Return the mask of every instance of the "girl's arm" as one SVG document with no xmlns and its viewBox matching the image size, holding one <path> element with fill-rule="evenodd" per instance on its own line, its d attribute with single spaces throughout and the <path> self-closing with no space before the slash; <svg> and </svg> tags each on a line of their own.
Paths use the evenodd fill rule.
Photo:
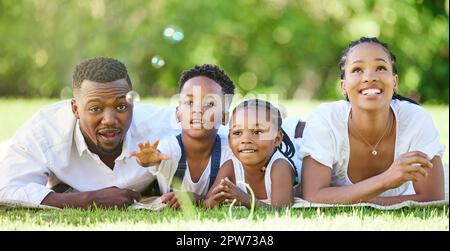
<svg viewBox="0 0 450 251">
<path fill-rule="evenodd" d="M 283 159 L 277 159 L 273 164 L 271 171 L 271 204 L 272 206 L 277 208 L 282 207 L 290 206 L 293 202 L 293 196 L 294 174 L 292 168 L 289 162 Z"/>
<path fill-rule="evenodd" d="M 311 202 L 337 204 L 350 204 L 363 202 L 367 202 L 387 190 L 395 188 L 410 180 L 418 181 L 419 176 L 426 176 L 432 165 L 425 154 L 416 151 L 403 154 L 384 172 L 380 174 L 354 184 L 347 186 L 331 187 L 331 168 L 320 163 L 308 156 L 303 159 L 302 174 L 302 186 L 304 199 Z"/>
<path fill-rule="evenodd" d="M 232 160 L 227 160 L 221 167 L 215 180 L 213 185 L 211 187 L 206 196 L 206 198 L 203 203 L 204 208 L 212 208 L 223 202 L 226 198 L 225 199 L 225 194 L 223 191 L 224 187 L 220 184 L 222 179 L 224 179 L 227 177 L 234 182 L 235 178 L 234 177 L 234 169 Z"/>
<path fill-rule="evenodd" d="M 407 200 L 420 201 L 428 201 L 443 200 L 445 197 L 445 185 L 443 169 L 442 161 L 440 156 L 435 156 L 431 161 L 433 167 L 429 170 L 427 170 L 428 175 L 424 177 L 420 175 L 417 177 L 417 181 L 413 183 L 416 194 L 411 195 L 407 195 L 387 197 L 378 197 L 370 200 L 371 203 L 383 205 L 387 205 L 399 203 Z"/>
</svg>

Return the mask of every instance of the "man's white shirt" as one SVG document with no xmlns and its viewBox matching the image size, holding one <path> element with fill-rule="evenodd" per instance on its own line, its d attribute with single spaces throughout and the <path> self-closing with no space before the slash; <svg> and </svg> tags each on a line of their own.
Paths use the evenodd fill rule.
<svg viewBox="0 0 450 251">
<path fill-rule="evenodd" d="M 176 120 L 174 107 L 161 108 L 150 105 L 135 104 L 133 112 L 133 119 L 129 129 L 126 134 L 121 155 L 116 159 L 114 169 L 111 169 L 103 163 L 97 155 L 89 151 L 71 109 L 70 101 L 66 100 L 44 107 L 20 128 L 12 139 L 3 159 L 0 165 L 0 201 L 16 200 L 38 205 L 52 191 L 50 187 L 60 180 L 80 192 L 91 191 L 113 186 L 141 191 L 156 179 L 147 169 L 138 165 L 135 159 L 129 157 L 131 151 L 137 151 L 137 143 L 142 143 L 148 139 L 152 142 L 167 135 L 174 135 L 180 132 L 180 128 Z"/>
</svg>

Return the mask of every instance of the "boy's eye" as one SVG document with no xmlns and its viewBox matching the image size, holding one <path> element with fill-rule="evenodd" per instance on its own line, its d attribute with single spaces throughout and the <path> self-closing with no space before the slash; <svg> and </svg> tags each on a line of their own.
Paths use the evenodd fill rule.
<svg viewBox="0 0 450 251">
<path fill-rule="evenodd" d="M 262 134 L 264 132 L 261 130 L 255 130 L 254 129 L 253 134 L 258 135 Z"/>
<path fill-rule="evenodd" d="M 241 135 L 243 133 L 241 131 L 237 130 L 236 131 L 232 131 L 232 135 L 237 136 Z"/>
<path fill-rule="evenodd" d="M 350 72 L 354 73 L 358 73 L 362 72 L 362 69 L 358 67 L 355 68 L 351 70 L 353 71 Z"/>
<path fill-rule="evenodd" d="M 95 113 L 101 112 L 102 109 L 101 108 L 97 106 L 92 106 L 94 107 L 89 108 L 89 111 Z"/>
<path fill-rule="evenodd" d="M 118 106 L 115 108 L 119 111 L 123 111 L 127 109 L 128 107 L 128 105 L 124 104 L 122 104 Z"/>
</svg>

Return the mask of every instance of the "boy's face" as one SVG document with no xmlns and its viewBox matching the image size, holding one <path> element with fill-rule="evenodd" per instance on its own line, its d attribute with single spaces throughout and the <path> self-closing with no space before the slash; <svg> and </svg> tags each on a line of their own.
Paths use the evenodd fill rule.
<svg viewBox="0 0 450 251">
<path fill-rule="evenodd" d="M 233 115 L 230 127 L 229 142 L 230 147 L 234 155 L 247 167 L 256 167 L 260 168 L 265 165 L 277 146 L 281 143 L 282 136 L 280 130 L 271 121 L 265 108 L 261 107 L 257 109 L 254 107 L 247 107 L 243 108 L 238 108 Z"/>
<path fill-rule="evenodd" d="M 181 124 L 183 130 L 193 136 L 203 136 L 213 132 L 223 123 L 223 119 L 225 115 L 224 106 L 224 97 L 221 86 L 213 80 L 207 77 L 199 76 L 190 79 L 186 81 L 180 93 L 180 102 L 177 108 L 177 117 Z"/>
</svg>

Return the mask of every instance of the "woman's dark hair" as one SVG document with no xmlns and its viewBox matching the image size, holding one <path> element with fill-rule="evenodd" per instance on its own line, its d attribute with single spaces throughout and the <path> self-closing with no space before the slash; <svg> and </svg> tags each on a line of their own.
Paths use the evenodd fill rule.
<svg viewBox="0 0 450 251">
<path fill-rule="evenodd" d="M 259 99 L 253 99 L 247 100 L 242 102 L 233 109 L 232 115 L 234 115 L 236 111 L 241 108 L 254 107 L 258 108 L 259 107 L 264 107 L 269 114 L 271 123 L 276 123 L 277 129 L 281 130 L 282 136 L 282 142 L 277 148 L 288 160 L 292 164 L 293 168 L 296 178 L 298 177 L 297 171 L 294 162 L 291 160 L 295 153 L 295 148 L 291 140 L 285 131 L 281 128 L 282 122 L 282 117 L 279 109 L 272 105 L 270 102 Z M 283 144 L 285 149 L 283 151 Z"/>
<path fill-rule="evenodd" d="M 369 38 L 365 37 L 361 37 L 359 40 L 353 41 L 350 43 L 343 53 L 339 62 L 338 65 L 340 72 L 340 78 L 342 81 L 345 77 L 345 69 L 344 69 L 347 57 L 348 54 L 351 49 L 356 46 L 363 43 L 372 43 L 380 45 L 386 52 L 388 54 L 391 61 L 393 72 L 393 74 L 397 74 L 396 57 L 389 49 L 387 44 L 380 41 L 375 37 L 371 37 Z M 394 93 L 392 99 L 405 100 L 415 104 L 420 105 L 415 101 L 406 97 L 404 97 L 396 93 Z M 348 102 L 348 96 L 346 99 L 347 99 Z"/>
</svg>

